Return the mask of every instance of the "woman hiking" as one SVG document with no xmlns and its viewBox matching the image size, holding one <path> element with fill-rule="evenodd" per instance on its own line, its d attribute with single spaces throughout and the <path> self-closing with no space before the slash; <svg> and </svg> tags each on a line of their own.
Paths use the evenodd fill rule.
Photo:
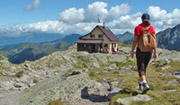
<svg viewBox="0 0 180 105">
<path fill-rule="evenodd" d="M 146 76 L 146 69 L 148 64 L 150 60 L 152 55 L 152 51 L 141 51 L 140 44 L 140 37 L 141 39 L 143 32 L 144 34 L 144 29 L 148 29 L 149 32 L 153 35 L 154 35 L 154 36 L 156 40 L 156 36 L 155 29 L 150 24 L 150 18 L 149 14 L 146 13 L 142 14 L 141 19 L 142 19 L 142 23 L 137 26 L 136 27 L 134 31 L 134 39 L 132 44 L 131 55 L 130 55 L 132 59 L 134 56 L 134 50 L 136 46 L 136 52 L 137 66 L 140 79 L 139 84 L 139 89 L 142 90 L 142 94 L 145 94 L 150 88 L 148 84 L 147 85 Z M 156 49 L 157 45 L 155 41 L 155 45 L 153 57 L 155 59 L 157 58 Z"/>
</svg>

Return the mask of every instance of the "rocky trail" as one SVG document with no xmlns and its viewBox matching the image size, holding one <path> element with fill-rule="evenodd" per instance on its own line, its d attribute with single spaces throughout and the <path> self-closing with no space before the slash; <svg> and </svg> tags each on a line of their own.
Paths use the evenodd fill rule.
<svg viewBox="0 0 180 105">
<path fill-rule="evenodd" d="M 129 81 L 130 79 L 129 75 L 135 76 L 132 78 L 137 78 L 135 62 L 135 59 L 130 59 L 129 54 L 130 48 L 126 47 L 120 47 L 121 50 L 116 54 L 108 54 L 94 53 L 90 54 L 86 52 L 76 52 L 76 45 L 66 51 L 62 51 L 56 52 L 50 55 L 33 62 L 26 62 L 20 65 L 16 65 L 9 63 L 7 59 L 3 58 L 0 62 L 0 66 L 2 70 L 0 70 L 0 105 L 48 105 L 49 102 L 55 100 L 60 100 L 67 103 L 63 104 L 78 105 L 108 105 L 112 103 L 112 102 L 116 105 L 123 104 L 128 105 L 132 102 L 150 102 L 155 97 L 151 94 L 142 95 L 140 91 L 136 90 L 137 82 Z M 179 93 L 179 89 L 172 88 L 171 84 L 178 84 L 180 75 L 178 68 L 174 68 L 176 71 L 170 71 L 172 67 L 171 62 L 180 62 L 180 52 L 164 50 L 165 49 L 158 49 L 159 58 L 155 61 L 151 60 L 150 65 L 155 65 L 156 69 L 150 71 L 153 73 L 157 73 L 161 77 L 170 76 L 174 78 L 168 80 L 166 88 L 163 90 L 164 94 L 168 94 L 174 91 Z M 126 97 L 114 99 L 118 93 Z"/>
</svg>

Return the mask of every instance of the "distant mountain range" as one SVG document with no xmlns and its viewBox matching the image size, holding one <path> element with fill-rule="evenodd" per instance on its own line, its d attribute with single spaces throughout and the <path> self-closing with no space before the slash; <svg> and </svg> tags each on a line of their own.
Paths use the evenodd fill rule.
<svg viewBox="0 0 180 105">
<path fill-rule="evenodd" d="M 33 43 L 38 43 L 50 41 L 65 37 L 65 35 L 61 34 L 49 33 L 45 33 L 39 32 L 41 33 L 35 32 L 23 32 L 21 36 L 13 37 L 9 37 L 2 35 L 0 35 L 0 46 L 9 45 L 23 43 L 28 43 L 26 42 Z"/>
<path fill-rule="evenodd" d="M 27 60 L 28 61 L 33 61 L 38 59 L 42 57 L 50 54 L 56 51 L 65 50 L 69 47 L 73 45 L 76 40 L 77 42 L 78 38 L 82 35 L 76 34 L 71 34 L 64 37 L 65 38 L 60 38 L 57 40 L 52 41 L 48 42 L 39 43 L 25 43 L 10 45 L 0 47 L 0 54 L 4 55 L 4 56 L 8 57 L 9 61 L 17 64 L 22 63 Z"/>
<path fill-rule="evenodd" d="M 63 36 L 65 35 L 55 34 L 36 34 L 35 36 L 35 33 L 26 33 L 26 35 L 20 37 L 12 38 L 13 39 L 6 37 L 1 37 L 0 40 L 1 41 L 0 45 L 5 45 L 7 46 L 1 46 L 0 49 L 0 54 L 4 55 L 4 56 L 8 57 L 9 61 L 13 63 L 18 63 L 16 64 L 22 63 L 27 60 L 32 61 L 33 61 L 49 54 L 53 53 L 53 52 L 67 49 L 68 47 L 73 45 L 74 43 L 82 35 L 76 34 L 71 34 L 64 37 Z M 178 24 L 178 25 L 172 28 L 169 28 L 158 33 L 157 34 L 158 47 L 163 48 L 170 50 L 176 50 L 180 51 L 180 24 Z M 132 44 L 132 43 L 134 36 L 133 34 L 129 32 L 125 32 L 125 33 L 117 35 L 118 38 L 120 43 L 128 44 Z M 19 42 L 21 42 L 21 44 L 16 44 Z M 10 44 L 12 45 L 7 45 L 5 44 Z M 22 43 L 22 42 L 26 42 L 27 43 Z M 10 43 L 15 43 L 13 44 Z"/>
<path fill-rule="evenodd" d="M 175 50 L 180 51 L 180 24 L 176 25 L 175 27 L 166 29 L 157 33 L 157 37 L 158 47 L 161 48 L 167 49 L 170 50 Z M 128 44 L 132 44 L 132 43 L 134 36 L 133 34 L 129 32 L 126 32 L 123 34 L 118 35 L 119 41 L 121 43 Z"/>
<path fill-rule="evenodd" d="M 132 39 L 133 41 L 134 35 L 133 34 L 127 31 L 128 32 L 122 33 L 124 34 L 119 34 L 118 36 L 120 44 L 121 43 L 128 44 L 132 44 Z"/>
</svg>

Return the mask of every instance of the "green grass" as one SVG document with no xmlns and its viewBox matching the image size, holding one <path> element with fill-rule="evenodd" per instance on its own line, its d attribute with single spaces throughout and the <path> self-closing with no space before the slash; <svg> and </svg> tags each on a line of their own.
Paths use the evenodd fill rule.
<svg viewBox="0 0 180 105">
<path fill-rule="evenodd" d="M 174 61 L 170 61 L 172 62 L 170 64 L 166 64 L 170 66 L 170 68 L 163 70 L 160 71 L 163 73 L 170 72 L 174 72 L 180 70 L 180 62 L 176 61 L 178 62 Z"/>
<path fill-rule="evenodd" d="M 91 77 L 95 77 L 96 75 L 97 74 L 93 71 L 90 71 L 89 76 Z"/>
<path fill-rule="evenodd" d="M 134 60 L 133 62 L 121 63 L 123 62 L 110 62 L 110 63 L 106 65 L 101 67 L 102 68 L 89 69 L 88 73 L 91 78 L 96 80 L 97 81 L 101 82 L 102 80 L 103 82 L 103 79 L 114 81 L 115 80 L 120 81 L 122 81 L 127 80 L 123 78 L 128 77 L 130 76 L 125 74 L 120 76 L 118 75 L 121 73 L 118 69 L 116 70 L 109 70 L 108 72 L 104 72 L 104 68 L 107 67 L 108 67 L 112 64 L 115 64 L 119 67 L 127 66 L 132 65 L 134 66 L 135 64 Z"/>
<path fill-rule="evenodd" d="M 110 62 L 110 64 L 115 64 L 119 67 L 127 66 L 131 65 L 132 66 L 136 66 L 136 61 L 130 61 L 126 62 L 125 63 L 123 62 Z"/>
<path fill-rule="evenodd" d="M 88 68 L 87 63 L 83 61 L 82 61 L 79 59 L 77 59 L 78 63 L 74 64 L 73 67 L 78 68 Z"/>
<path fill-rule="evenodd" d="M 131 48 L 133 46 L 129 44 L 119 44 L 120 47 L 127 47 Z"/>
<path fill-rule="evenodd" d="M 61 101 L 62 100 L 58 99 L 56 100 L 50 101 L 48 105 L 69 105 L 69 103 Z"/>
</svg>

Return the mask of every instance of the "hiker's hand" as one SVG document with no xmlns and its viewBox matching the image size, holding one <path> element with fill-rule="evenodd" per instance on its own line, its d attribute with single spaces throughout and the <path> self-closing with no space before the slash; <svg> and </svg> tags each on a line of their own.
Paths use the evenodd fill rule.
<svg viewBox="0 0 180 105">
<path fill-rule="evenodd" d="M 155 53 L 153 57 L 155 61 L 157 58 L 157 54 Z"/>
<path fill-rule="evenodd" d="M 134 53 L 131 52 L 130 55 L 132 59 L 134 57 Z"/>
</svg>

